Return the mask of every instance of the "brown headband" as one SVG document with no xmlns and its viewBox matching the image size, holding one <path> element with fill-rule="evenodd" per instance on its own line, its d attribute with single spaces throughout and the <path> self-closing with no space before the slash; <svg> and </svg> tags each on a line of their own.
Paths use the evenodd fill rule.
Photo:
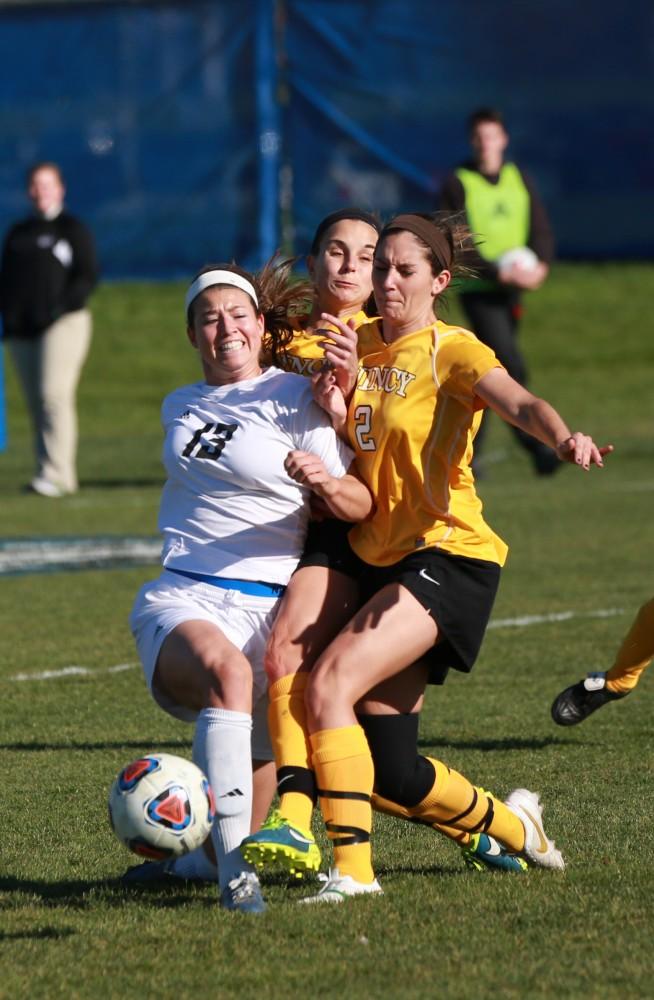
<svg viewBox="0 0 654 1000">
<path fill-rule="evenodd" d="M 392 219 L 383 229 L 380 235 L 380 241 L 389 231 L 402 230 L 409 231 L 423 241 L 433 252 L 442 268 L 450 270 L 452 263 L 452 249 L 446 237 L 438 227 L 428 220 L 414 214 L 401 214 Z"/>
</svg>

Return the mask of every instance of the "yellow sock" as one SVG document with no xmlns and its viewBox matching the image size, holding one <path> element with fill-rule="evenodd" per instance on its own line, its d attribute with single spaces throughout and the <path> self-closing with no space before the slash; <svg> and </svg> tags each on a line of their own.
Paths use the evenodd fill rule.
<svg viewBox="0 0 654 1000">
<path fill-rule="evenodd" d="M 428 794 L 411 812 L 417 819 L 426 820 L 443 827 L 458 829 L 471 833 L 483 831 L 495 837 L 512 850 L 518 852 L 523 849 L 525 837 L 523 824 L 504 804 L 489 793 L 475 787 L 464 776 L 437 760 L 428 758 L 434 767 L 436 774 L 434 785 Z"/>
<path fill-rule="evenodd" d="M 334 849 L 334 865 L 342 875 L 348 875 L 361 883 L 371 883 L 374 879 L 371 858 L 370 836 L 372 821 L 371 797 L 374 778 L 374 768 L 369 748 L 363 729 L 357 725 L 319 731 L 311 736 L 313 751 L 312 761 L 316 774 L 320 804 L 327 832 Z"/>
<path fill-rule="evenodd" d="M 421 819 L 413 815 L 414 810 L 400 805 L 373 793 L 371 801 L 373 810 L 390 816 L 408 821 L 420 822 L 431 827 L 462 846 L 468 845 L 472 837 L 468 832 L 440 823 L 433 822 L 429 819 Z"/>
<path fill-rule="evenodd" d="M 613 693 L 628 693 L 636 686 L 642 673 L 654 658 L 654 597 L 641 607 L 621 645 L 613 665 L 606 674 L 606 688 Z"/>
<path fill-rule="evenodd" d="M 310 829 L 315 797 L 315 780 L 311 763 L 311 749 L 306 728 L 306 714 L 304 702 L 304 695 L 308 680 L 308 674 L 302 672 L 285 676 L 272 684 L 269 690 L 268 722 L 277 770 L 278 789 L 280 794 L 280 812 L 293 825 L 306 830 Z"/>
</svg>

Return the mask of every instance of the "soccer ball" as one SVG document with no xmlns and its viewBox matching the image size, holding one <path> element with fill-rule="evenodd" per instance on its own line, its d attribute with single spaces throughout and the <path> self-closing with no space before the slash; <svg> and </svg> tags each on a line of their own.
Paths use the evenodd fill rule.
<svg viewBox="0 0 654 1000">
<path fill-rule="evenodd" d="M 170 754 L 153 753 L 132 762 L 122 770 L 112 785 L 109 797 L 109 819 L 114 831 L 123 844 L 138 855 L 157 860 L 183 855 L 201 845 L 210 833 L 215 813 L 215 803 L 209 783 L 202 771 L 191 761 Z"/>
<path fill-rule="evenodd" d="M 537 265 L 539 261 L 537 256 L 531 248 L 525 246 L 523 247 L 516 247 L 503 253 L 496 262 L 500 271 L 510 270 L 515 266 L 527 271 L 533 270 Z"/>
</svg>

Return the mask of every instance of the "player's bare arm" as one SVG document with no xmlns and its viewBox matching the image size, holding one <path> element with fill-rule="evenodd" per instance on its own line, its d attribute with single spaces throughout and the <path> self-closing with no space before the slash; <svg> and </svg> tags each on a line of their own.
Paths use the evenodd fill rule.
<svg viewBox="0 0 654 1000">
<path fill-rule="evenodd" d="M 373 500 L 369 490 L 357 475 L 352 464 L 344 477 L 335 477 L 330 475 L 319 457 L 311 453 L 295 450 L 288 453 L 285 463 L 285 469 L 294 481 L 309 488 L 325 502 L 334 516 L 346 521 L 357 522 L 365 519 L 372 512 Z"/>
<path fill-rule="evenodd" d="M 578 431 L 573 433 L 557 412 L 547 401 L 535 396 L 509 376 L 505 370 L 499 367 L 491 370 L 476 383 L 475 393 L 506 421 L 520 428 L 554 449 L 561 461 L 578 465 L 587 471 L 592 464 L 603 468 L 603 457 L 613 451 L 613 445 L 598 447 L 590 436 Z"/>
</svg>

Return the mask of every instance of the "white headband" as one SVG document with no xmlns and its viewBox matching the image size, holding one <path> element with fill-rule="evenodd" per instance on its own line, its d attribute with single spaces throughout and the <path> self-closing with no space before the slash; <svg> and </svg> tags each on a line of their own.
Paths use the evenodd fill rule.
<svg viewBox="0 0 654 1000">
<path fill-rule="evenodd" d="M 195 298 L 208 287 L 220 284 L 237 287 L 247 293 L 252 299 L 258 311 L 259 306 L 257 296 L 253 285 L 248 279 L 234 272 L 225 270 L 212 270 L 201 274 L 192 282 L 185 296 L 185 312 L 188 312 L 189 307 Z"/>
</svg>

